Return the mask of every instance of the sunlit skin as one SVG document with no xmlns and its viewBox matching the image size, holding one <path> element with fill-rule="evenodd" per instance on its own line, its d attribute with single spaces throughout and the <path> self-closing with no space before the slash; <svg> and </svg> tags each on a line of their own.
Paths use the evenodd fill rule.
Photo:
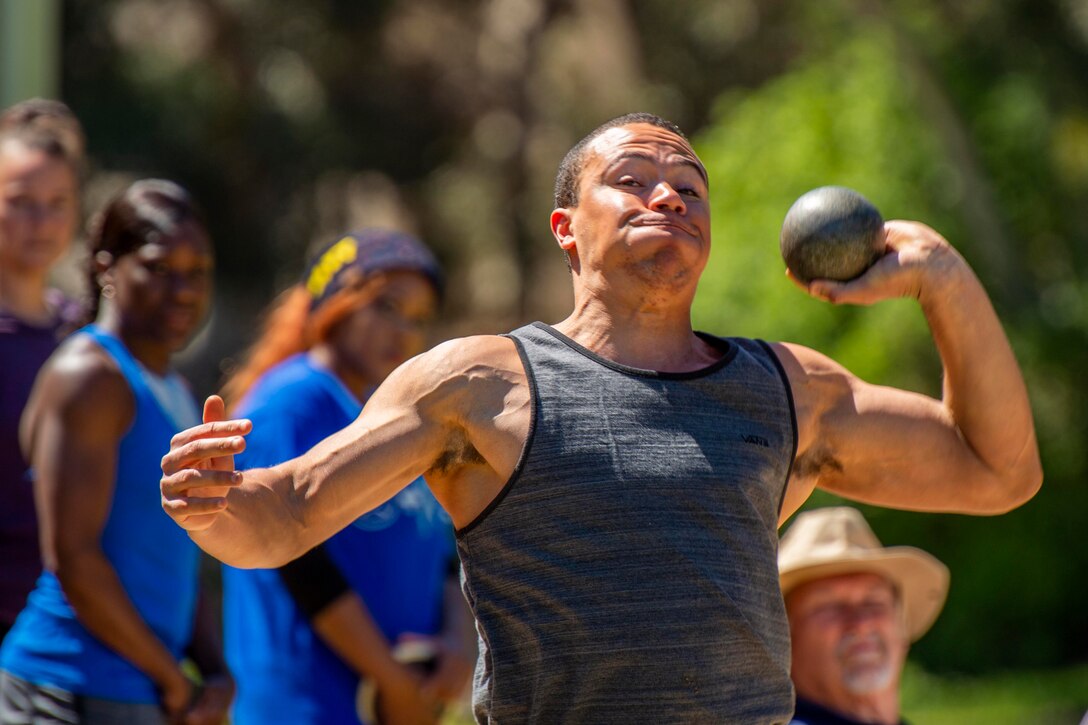
<svg viewBox="0 0 1088 725">
<path fill-rule="evenodd" d="M 98 252 L 95 261 L 100 269 L 99 282 L 114 289 L 114 298 L 104 300 L 98 322 L 108 331 L 119 336 L 147 367 L 161 374 L 167 370 L 170 355 L 184 347 L 206 315 L 211 299 L 214 264 L 211 243 L 203 229 L 191 221 L 180 225 L 174 234 L 146 244 L 116 260 L 107 252 Z"/>
<path fill-rule="evenodd" d="M 0 305 L 30 322 L 44 322 L 50 318 L 43 296 L 50 268 L 68 251 L 79 220 L 78 197 L 78 182 L 75 172 L 67 162 L 41 150 L 27 147 L 16 138 L 0 143 Z"/>
<path fill-rule="evenodd" d="M 882 576 L 872 573 L 857 573 L 818 579 L 798 585 L 785 598 L 792 639 L 792 677 L 798 696 L 861 721 L 892 725 L 899 722 L 899 678 L 910 645 L 900 601 L 892 584 Z"/>
<path fill-rule="evenodd" d="M 310 349 L 311 357 L 335 373 L 360 400 L 365 400 L 371 391 L 398 366 L 424 349 L 427 328 L 437 313 L 438 297 L 432 282 L 422 274 L 406 271 L 391 271 L 372 282 L 374 299 L 364 303 L 337 323 L 325 340 Z"/>
</svg>

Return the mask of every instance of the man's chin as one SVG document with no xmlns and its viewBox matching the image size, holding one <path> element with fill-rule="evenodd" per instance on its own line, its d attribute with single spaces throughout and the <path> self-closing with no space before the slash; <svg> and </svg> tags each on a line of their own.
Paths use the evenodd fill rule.
<svg viewBox="0 0 1088 725">
<path fill-rule="evenodd" d="M 843 682 L 846 689 L 854 695 L 868 695 L 884 690 L 893 684 L 894 671 L 889 663 L 876 664 L 855 665 L 844 669 Z"/>
</svg>

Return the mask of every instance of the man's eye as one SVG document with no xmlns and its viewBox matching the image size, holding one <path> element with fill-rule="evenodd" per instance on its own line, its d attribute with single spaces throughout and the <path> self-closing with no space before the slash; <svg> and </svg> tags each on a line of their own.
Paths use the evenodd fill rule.
<svg viewBox="0 0 1088 725">
<path fill-rule="evenodd" d="M 811 616 L 822 619 L 831 619 L 838 618 L 841 614 L 841 607 L 833 604 L 823 605 L 811 610 Z"/>
<path fill-rule="evenodd" d="M 861 606 L 866 614 L 874 616 L 881 616 L 889 612 L 893 609 L 893 605 L 886 602 L 868 602 Z"/>
<path fill-rule="evenodd" d="M 624 177 L 619 180 L 619 185 L 624 186 L 637 187 L 642 185 L 638 180 L 631 177 Z"/>
</svg>

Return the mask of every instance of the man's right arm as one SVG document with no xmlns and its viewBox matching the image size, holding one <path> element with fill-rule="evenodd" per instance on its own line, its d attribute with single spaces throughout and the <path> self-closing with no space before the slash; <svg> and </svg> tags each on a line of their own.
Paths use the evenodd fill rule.
<svg viewBox="0 0 1088 725">
<path fill-rule="evenodd" d="M 233 456 L 245 449 L 244 436 L 250 428 L 249 421 L 223 421 L 222 402 L 213 396 L 205 407 L 205 423 L 177 434 L 162 462 L 164 476 L 161 483 L 164 510 L 209 554 L 236 567 L 275 567 L 286 563 L 335 533 L 360 515 L 379 506 L 428 469 L 440 458 L 450 440 L 457 437 L 473 397 L 466 389 L 472 386 L 472 377 L 460 374 L 461 366 L 449 362 L 472 356 L 476 338 L 448 342 L 403 364 L 376 390 L 357 419 L 301 456 L 271 468 L 234 472 Z"/>
</svg>

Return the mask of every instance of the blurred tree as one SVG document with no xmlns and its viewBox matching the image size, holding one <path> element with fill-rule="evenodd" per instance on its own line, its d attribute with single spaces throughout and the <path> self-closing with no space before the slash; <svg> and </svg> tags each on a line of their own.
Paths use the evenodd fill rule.
<svg viewBox="0 0 1088 725">
<path fill-rule="evenodd" d="M 1071 584 L 1088 563 L 1088 556 L 1071 533 L 1088 498 L 1083 486 L 1085 428 L 1083 374 L 1085 351 L 1083 215 L 1061 213 L 1085 191 L 1079 165 L 1088 148 L 1075 119 L 1084 118 L 1085 96 L 1050 95 L 1067 84 L 1064 73 L 1083 64 L 1062 42 L 1049 55 L 1055 72 L 1035 67 L 1046 37 L 1060 37 L 1060 13 L 1043 23 L 1035 13 L 1025 27 L 1040 34 L 1035 52 L 1023 55 L 1024 38 L 1002 53 L 972 59 L 974 25 L 1007 11 L 1010 24 L 1025 8 L 985 9 L 967 18 L 933 5 L 841 2 L 822 6 L 818 17 L 807 18 L 805 39 L 790 69 L 754 90 L 729 90 L 719 98 L 711 125 L 698 137 L 697 147 L 710 169 L 714 197 L 715 249 L 697 301 L 697 318 L 706 328 L 799 341 L 831 354 L 866 379 L 939 395 L 939 363 L 913 303 L 885 303 L 869 309 L 842 309 L 809 300 L 783 279 L 776 238 L 785 211 L 796 196 L 819 184 L 844 184 L 865 192 L 889 216 L 923 219 L 942 231 L 970 261 L 993 295 L 1029 378 L 1048 480 L 1042 493 L 1027 506 L 998 520 L 867 511 L 884 541 L 923 544 L 949 564 L 954 575 L 950 602 L 932 634 L 916 646 L 915 654 L 928 668 L 969 670 L 1079 661 L 1088 647 L 1088 627 Z M 831 497 L 818 494 L 809 505 L 826 505 Z M 964 70 L 965 56 L 979 66 Z"/>
</svg>

